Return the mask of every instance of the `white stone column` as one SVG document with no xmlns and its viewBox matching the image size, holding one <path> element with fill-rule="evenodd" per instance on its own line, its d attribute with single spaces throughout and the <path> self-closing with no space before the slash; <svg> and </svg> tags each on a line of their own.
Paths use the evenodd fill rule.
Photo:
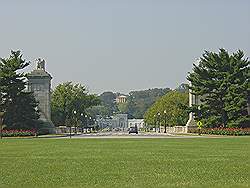
<svg viewBox="0 0 250 188">
<path fill-rule="evenodd" d="M 189 115 L 189 119 L 187 123 L 186 124 L 186 132 L 188 132 L 188 130 L 193 129 L 197 127 L 196 123 L 194 119 L 194 113 L 191 112 Z M 198 96 L 196 96 L 191 93 L 193 91 L 189 90 L 189 107 L 193 107 L 191 106 L 196 103 L 196 102 L 195 98 Z M 191 86 L 191 83 L 190 84 Z"/>
</svg>

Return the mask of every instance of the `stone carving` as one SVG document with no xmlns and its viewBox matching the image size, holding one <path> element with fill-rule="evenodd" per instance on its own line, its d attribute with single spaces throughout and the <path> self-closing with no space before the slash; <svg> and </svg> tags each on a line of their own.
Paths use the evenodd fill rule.
<svg viewBox="0 0 250 188">
<path fill-rule="evenodd" d="M 45 60 L 43 60 L 39 58 L 37 59 L 36 60 L 37 66 L 37 70 L 45 70 Z"/>
</svg>

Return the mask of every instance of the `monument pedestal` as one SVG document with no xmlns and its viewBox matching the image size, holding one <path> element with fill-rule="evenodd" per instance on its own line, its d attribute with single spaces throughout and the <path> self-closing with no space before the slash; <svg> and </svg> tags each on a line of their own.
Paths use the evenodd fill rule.
<svg viewBox="0 0 250 188">
<path fill-rule="evenodd" d="M 52 77 L 45 69 L 45 61 L 40 59 L 37 59 L 37 65 L 36 69 L 29 73 L 27 77 L 28 79 L 28 91 L 34 93 L 34 96 L 39 103 L 38 108 L 40 112 L 40 117 L 39 119 L 44 127 L 41 129 L 45 129 L 50 133 L 55 133 L 55 127 L 52 122 L 51 119 L 51 81 Z"/>
</svg>

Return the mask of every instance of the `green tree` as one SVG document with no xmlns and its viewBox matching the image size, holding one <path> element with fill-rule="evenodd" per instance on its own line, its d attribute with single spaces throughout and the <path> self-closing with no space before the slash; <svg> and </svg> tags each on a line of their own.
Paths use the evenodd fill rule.
<svg viewBox="0 0 250 188">
<path fill-rule="evenodd" d="M 201 116 L 200 118 L 204 121 L 206 126 L 212 127 L 216 126 L 231 127 L 239 126 L 238 127 L 250 126 L 249 117 L 247 111 L 247 104 L 250 90 L 249 89 L 249 60 L 244 58 L 244 53 L 240 50 L 230 55 L 225 49 L 220 49 L 219 54 L 206 51 L 201 57 L 198 65 L 194 65 L 193 72 L 188 75 L 187 79 L 191 82 L 192 86 L 190 87 L 193 93 L 198 96 L 202 96 L 200 108 Z M 197 112 L 197 108 L 192 110 Z"/>
<path fill-rule="evenodd" d="M 105 92 L 103 93 L 99 96 L 101 101 L 101 105 L 102 105 L 108 110 L 106 115 L 108 116 L 112 116 L 114 112 L 117 112 L 118 111 L 118 107 L 115 101 L 115 100 L 117 96 L 118 95 L 112 92 L 108 91 L 109 92 Z"/>
<path fill-rule="evenodd" d="M 26 78 L 26 74 L 21 71 L 30 64 L 23 59 L 20 51 L 11 51 L 10 57 L 5 59 L 3 58 L 0 59 L 0 93 L 1 99 L 0 103 L 1 111 L 5 111 L 4 122 L 7 126 L 8 129 L 22 129 L 35 128 L 39 115 L 37 108 L 38 104 L 33 95 L 33 93 L 25 91 L 24 90 L 27 84 Z"/>
<path fill-rule="evenodd" d="M 149 125 L 155 126 L 156 122 L 157 121 L 161 123 L 163 125 L 165 125 L 165 121 L 168 126 L 181 125 L 185 125 L 188 119 L 188 93 L 186 93 L 175 91 L 171 91 L 156 101 L 148 110 L 145 114 L 144 116 L 145 122 Z M 157 115 L 160 114 L 160 117 Z"/>
<path fill-rule="evenodd" d="M 121 103 L 117 105 L 118 107 L 119 113 L 123 113 L 121 114 L 127 113 L 128 109 L 128 104 L 126 103 Z"/>
<path fill-rule="evenodd" d="M 59 84 L 52 93 L 51 103 L 52 107 L 52 120 L 55 125 L 67 125 L 76 124 L 76 120 L 80 120 L 82 118 L 81 115 L 85 115 L 87 109 L 93 106 L 99 105 L 101 103 L 100 102 L 99 98 L 95 95 L 89 94 L 85 87 L 80 84 L 74 84 L 71 82 L 67 82 L 65 83 Z M 76 111 L 76 114 L 73 112 Z"/>
<path fill-rule="evenodd" d="M 106 107 L 108 109 L 108 113 L 107 116 L 112 116 L 114 112 L 115 113 L 127 113 L 129 118 L 135 118 L 142 119 L 144 114 L 153 103 L 162 96 L 166 94 L 167 92 L 172 91 L 168 88 L 163 89 L 161 88 L 156 88 L 152 89 L 137 91 L 131 91 L 127 97 L 127 102 L 118 104 L 115 101 L 116 97 L 125 94 L 109 92 L 105 92 L 100 95 L 100 98 L 102 102 L 102 105 Z"/>
<path fill-rule="evenodd" d="M 99 106 L 94 106 L 87 109 L 87 114 L 88 114 L 92 117 L 97 117 L 95 116 L 99 115 L 103 117 L 107 117 L 109 113 L 109 109 L 105 106 L 101 105 L 97 105 Z"/>
<path fill-rule="evenodd" d="M 32 128 L 36 129 L 39 128 L 40 124 L 38 121 L 39 115 L 37 108 L 38 103 L 35 99 L 34 96 L 29 93 L 21 92 L 13 99 L 11 106 L 10 104 L 6 112 L 5 118 L 5 122 L 7 126 L 8 129 L 28 129 Z"/>
</svg>

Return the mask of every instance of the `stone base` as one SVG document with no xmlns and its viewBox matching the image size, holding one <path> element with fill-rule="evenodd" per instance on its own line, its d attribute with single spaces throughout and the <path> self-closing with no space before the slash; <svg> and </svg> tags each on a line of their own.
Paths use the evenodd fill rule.
<svg viewBox="0 0 250 188">
<path fill-rule="evenodd" d="M 188 127 L 191 126 L 189 127 L 197 126 L 197 125 L 196 121 L 192 118 L 191 119 L 190 118 L 186 124 L 187 128 Z"/>
<path fill-rule="evenodd" d="M 52 121 L 44 119 L 40 119 L 39 122 L 40 120 L 40 125 L 38 131 L 39 132 L 43 134 L 54 134 L 56 133 L 56 129 L 53 123 L 52 122 Z"/>
<path fill-rule="evenodd" d="M 198 127 L 196 126 L 186 126 L 187 128 L 186 129 L 186 133 L 190 133 L 194 132 L 195 129 L 196 131 Z"/>
<path fill-rule="evenodd" d="M 186 133 L 188 133 L 192 131 L 193 130 L 197 129 L 197 124 L 195 120 L 191 117 L 190 118 L 186 124 L 187 129 L 186 127 Z"/>
</svg>

